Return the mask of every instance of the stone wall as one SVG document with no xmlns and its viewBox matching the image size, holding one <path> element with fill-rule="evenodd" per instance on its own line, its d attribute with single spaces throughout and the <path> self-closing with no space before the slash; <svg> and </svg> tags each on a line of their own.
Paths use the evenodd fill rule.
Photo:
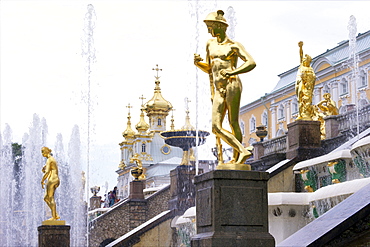
<svg viewBox="0 0 370 247">
<path fill-rule="evenodd" d="M 89 226 L 90 230 L 89 237 L 89 247 L 99 246 L 104 240 L 112 239 L 113 240 L 117 239 L 123 235 L 151 218 L 168 209 L 168 202 L 170 198 L 170 187 L 168 186 L 152 195 L 146 199 L 142 200 L 128 200 L 120 202 L 109 211 L 90 222 Z"/>
<path fill-rule="evenodd" d="M 151 219 L 152 218 L 162 212 L 166 210 L 168 210 L 168 202 L 170 199 L 170 186 L 168 186 L 163 189 L 162 190 L 157 192 L 151 196 L 147 198 L 147 220 Z"/>
<path fill-rule="evenodd" d="M 125 233 L 129 231 L 129 225 L 128 223 L 130 219 L 129 206 L 128 201 L 124 201 L 110 211 L 102 215 L 90 222 L 89 227 L 89 246 L 99 246 L 101 242 L 102 242 L 106 239 L 116 239 Z"/>
</svg>

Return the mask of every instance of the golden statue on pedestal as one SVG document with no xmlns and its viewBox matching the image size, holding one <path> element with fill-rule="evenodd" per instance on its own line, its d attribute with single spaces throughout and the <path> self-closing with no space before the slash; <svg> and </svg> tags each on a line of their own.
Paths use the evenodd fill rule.
<svg viewBox="0 0 370 247">
<path fill-rule="evenodd" d="M 295 89 L 297 97 L 298 105 L 298 115 L 297 120 L 313 120 L 314 113 L 314 109 L 312 105 L 313 92 L 316 80 L 316 76 L 313 69 L 310 64 L 311 64 L 312 58 L 308 55 L 303 56 L 303 42 L 301 41 L 297 44 L 300 48 L 300 64 L 297 75 Z"/>
<path fill-rule="evenodd" d="M 142 165 L 142 159 L 139 154 L 135 153 L 133 157 L 130 160 L 131 163 L 135 162 L 137 165 L 137 167 L 132 168 L 131 171 L 132 176 L 136 179 L 134 180 L 144 180 L 146 179 L 145 170 L 146 170 Z"/>
<path fill-rule="evenodd" d="M 46 165 L 42 168 L 43 176 L 41 182 L 42 189 L 44 189 L 45 184 L 45 180 L 47 180 L 45 193 L 44 200 L 48 206 L 51 210 L 52 217 L 41 224 L 45 225 L 56 225 L 64 224 L 66 221 L 56 221 L 61 219 L 56 210 L 56 205 L 54 196 L 56 188 L 59 186 L 60 182 L 58 174 L 58 169 L 57 162 L 51 154 L 52 150 L 47 147 L 42 147 L 41 152 L 43 157 L 47 158 Z"/>
<path fill-rule="evenodd" d="M 250 151 L 253 150 L 253 146 L 245 149 L 241 143 L 242 139 L 242 133 L 239 124 L 239 112 L 242 87 L 241 81 L 238 76 L 238 74 L 249 72 L 255 68 L 256 64 L 251 56 L 240 43 L 232 40 L 227 37 L 226 32 L 228 25 L 224 17 L 224 12 L 221 10 L 209 14 L 204 21 L 206 23 L 209 33 L 215 38 L 208 41 L 206 47 L 206 62 L 200 62 L 204 60 L 198 54 L 194 54 L 194 62 L 196 66 L 209 75 L 210 83 L 212 106 L 212 131 L 216 136 L 216 143 L 219 163 L 216 169 L 241 170 L 250 170 L 250 166 L 245 164 L 246 159 L 252 155 Z M 233 148 L 233 157 L 231 161 L 226 164 L 223 164 L 221 139 Z M 228 111 L 228 118 L 231 129 L 231 133 L 222 127 L 222 123 L 226 114 Z M 237 69 L 237 63 L 238 57 L 245 62 Z"/>
<path fill-rule="evenodd" d="M 325 121 L 324 119 L 326 116 L 337 115 L 339 114 L 339 111 L 334 100 L 331 99 L 331 97 L 330 93 L 326 93 L 323 95 L 324 99 L 325 100 L 320 101 L 317 105 L 314 105 L 315 113 L 313 119 L 313 120 L 318 121 L 320 121 L 321 125 L 320 128 L 321 134 L 321 138 L 322 140 L 326 139 Z"/>
</svg>

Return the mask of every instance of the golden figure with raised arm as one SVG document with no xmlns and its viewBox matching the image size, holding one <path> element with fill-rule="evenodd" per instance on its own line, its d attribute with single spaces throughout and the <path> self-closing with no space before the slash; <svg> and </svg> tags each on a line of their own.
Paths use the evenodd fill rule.
<svg viewBox="0 0 370 247">
<path fill-rule="evenodd" d="M 300 51 L 299 49 L 300 56 L 300 64 L 297 75 L 295 88 L 297 97 L 298 105 L 298 115 L 297 120 L 312 120 L 314 115 L 314 109 L 312 105 L 313 90 L 315 85 L 316 77 L 313 69 L 310 64 L 311 64 L 312 58 L 308 55 L 303 56 L 303 43 L 301 40 L 298 44 Z"/>
<path fill-rule="evenodd" d="M 216 136 L 216 141 L 219 163 L 216 169 L 245 170 L 250 170 L 250 166 L 243 163 L 247 158 L 251 156 L 252 147 L 246 148 L 241 144 L 242 138 L 242 133 L 239 124 L 239 112 L 242 89 L 242 83 L 237 74 L 249 72 L 254 69 L 256 65 L 254 60 L 251 56 L 240 43 L 232 40 L 226 35 L 226 30 L 228 26 L 222 10 L 218 10 L 209 14 L 204 21 L 207 25 L 208 31 L 214 38 L 209 40 L 206 45 L 206 62 L 202 62 L 203 60 L 198 54 L 194 54 L 194 62 L 197 67 L 209 75 L 210 83 L 212 106 L 212 131 Z M 226 164 L 223 163 L 221 140 L 225 141 L 229 145 L 233 148 L 233 157 L 231 161 Z M 226 115 L 228 112 L 228 118 L 231 128 L 231 132 L 222 127 L 222 123 Z M 241 66 L 237 67 L 238 57 L 244 62 Z"/>
<path fill-rule="evenodd" d="M 45 193 L 44 200 L 51 210 L 52 217 L 46 221 L 54 221 L 60 219 L 60 217 L 57 212 L 56 209 L 56 205 L 54 197 L 55 191 L 58 186 L 59 186 L 60 182 L 58 174 L 58 168 L 57 163 L 53 156 L 51 154 L 52 150 L 47 147 L 43 147 L 41 150 L 42 154 L 43 157 L 47 158 L 47 160 L 45 166 L 41 169 L 44 174 L 41 181 L 41 185 L 44 190 L 45 180 L 47 180 Z"/>
</svg>

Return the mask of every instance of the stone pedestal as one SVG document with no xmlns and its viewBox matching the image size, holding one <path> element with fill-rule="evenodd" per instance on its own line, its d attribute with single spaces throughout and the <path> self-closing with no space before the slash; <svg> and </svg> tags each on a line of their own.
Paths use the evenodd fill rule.
<svg viewBox="0 0 370 247">
<path fill-rule="evenodd" d="M 321 147 L 321 142 L 320 121 L 310 121 L 298 120 L 288 125 L 288 141 L 286 158 L 291 159 L 296 158 L 297 162 L 319 156 L 323 153 L 323 149 Z"/>
<path fill-rule="evenodd" d="M 259 160 L 263 155 L 264 157 L 264 149 L 263 144 L 262 142 L 258 142 L 253 144 L 254 149 L 253 152 L 254 161 L 255 161 Z"/>
<path fill-rule="evenodd" d="M 92 196 L 90 199 L 90 210 L 94 210 L 94 209 L 102 207 L 101 206 L 101 197 L 99 196 Z"/>
<path fill-rule="evenodd" d="M 269 176 L 267 172 L 226 170 L 216 170 L 195 177 L 196 191 L 196 214 L 197 234 L 191 240 L 192 247 L 224 246 L 230 246 L 271 247 L 275 246 L 274 238 L 268 233 L 268 213 L 267 190 L 267 183 Z"/>
<path fill-rule="evenodd" d="M 49 246 L 58 247 L 69 247 L 70 245 L 70 226 L 66 225 L 42 225 L 38 227 L 39 236 L 38 234 L 38 246 L 41 247 L 51 247 Z"/>
<path fill-rule="evenodd" d="M 145 188 L 145 184 L 143 180 L 134 180 L 130 182 L 130 190 L 129 199 L 137 199 L 141 200 L 144 199 L 144 195 L 143 190 Z"/>
<path fill-rule="evenodd" d="M 170 190 L 171 198 L 169 202 L 169 209 L 174 211 L 174 215 L 181 215 L 189 208 L 195 206 L 195 186 L 193 182 L 196 171 L 194 166 L 185 165 L 181 165 L 170 171 L 171 185 Z"/>
<path fill-rule="evenodd" d="M 325 122 L 325 125 L 326 139 L 328 139 L 336 137 L 339 135 L 339 124 L 337 120 L 338 116 L 336 115 L 332 115 L 334 116 L 328 116 L 324 118 Z"/>
</svg>

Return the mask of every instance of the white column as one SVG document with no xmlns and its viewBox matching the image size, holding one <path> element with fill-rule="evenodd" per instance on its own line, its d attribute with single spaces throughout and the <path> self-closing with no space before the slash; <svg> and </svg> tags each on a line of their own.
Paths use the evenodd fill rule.
<svg viewBox="0 0 370 247">
<path fill-rule="evenodd" d="M 333 81 L 330 83 L 331 85 L 330 84 L 331 88 L 331 98 L 337 103 L 338 103 L 339 97 L 339 93 L 338 84 L 339 80 L 334 80 L 336 81 Z M 338 105 L 337 106 L 338 108 Z"/>
<path fill-rule="evenodd" d="M 291 117 L 291 100 L 287 100 L 285 103 L 286 113 L 286 124 L 288 125 L 290 123 Z"/>
<path fill-rule="evenodd" d="M 276 118 L 276 106 L 272 106 L 274 107 L 270 107 L 271 115 L 271 138 L 277 137 L 276 136 L 276 121 L 277 123 Z"/>
<path fill-rule="evenodd" d="M 319 103 L 321 99 L 321 95 L 322 87 L 315 87 L 314 92 L 313 102 L 312 103 L 313 105 L 318 103 L 318 101 Z"/>
</svg>

